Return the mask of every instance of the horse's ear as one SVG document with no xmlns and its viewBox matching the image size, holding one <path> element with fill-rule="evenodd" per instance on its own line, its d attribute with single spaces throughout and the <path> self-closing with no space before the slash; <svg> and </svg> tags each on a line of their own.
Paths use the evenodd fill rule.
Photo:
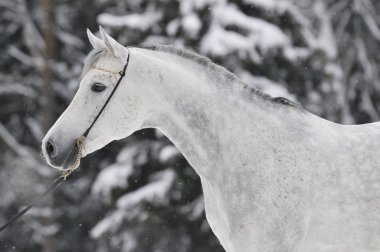
<svg viewBox="0 0 380 252">
<path fill-rule="evenodd" d="M 91 44 L 94 48 L 95 49 L 101 48 L 105 48 L 106 46 L 104 42 L 93 34 L 88 28 L 87 30 L 87 35 L 89 40 Z"/>
<path fill-rule="evenodd" d="M 113 56 L 117 57 L 121 57 L 123 55 L 121 54 L 125 52 L 125 47 L 118 43 L 117 41 L 107 34 L 101 26 L 99 26 L 100 36 L 101 34 L 102 39 L 106 46 L 108 50 Z"/>
</svg>

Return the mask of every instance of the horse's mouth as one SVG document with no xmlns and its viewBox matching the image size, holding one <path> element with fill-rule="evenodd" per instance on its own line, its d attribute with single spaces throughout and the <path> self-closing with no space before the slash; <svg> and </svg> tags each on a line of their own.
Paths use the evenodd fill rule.
<svg viewBox="0 0 380 252">
<path fill-rule="evenodd" d="M 73 143 L 75 144 L 70 149 L 65 152 L 67 154 L 65 155 L 60 156 L 52 158 L 51 159 L 50 157 L 48 161 L 49 165 L 58 170 L 63 171 L 64 171 L 71 168 L 75 163 L 79 157 L 78 158 L 79 153 L 79 149 L 77 143 Z"/>
<path fill-rule="evenodd" d="M 61 170 L 65 170 L 69 169 L 74 165 L 78 158 L 82 158 L 77 156 L 79 155 L 79 148 L 77 143 L 75 143 L 68 156 L 61 167 L 60 168 Z"/>
</svg>

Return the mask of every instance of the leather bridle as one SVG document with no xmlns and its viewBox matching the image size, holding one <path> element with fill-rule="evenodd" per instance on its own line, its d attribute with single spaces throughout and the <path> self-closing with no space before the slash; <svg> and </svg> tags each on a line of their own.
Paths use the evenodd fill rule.
<svg viewBox="0 0 380 252">
<path fill-rule="evenodd" d="M 126 73 L 127 68 L 129 63 L 130 56 L 130 52 L 128 52 L 127 61 L 122 71 L 118 72 L 120 76 L 116 84 L 111 93 L 108 97 L 106 101 L 96 116 L 94 120 L 86 130 L 80 138 L 78 138 L 65 164 L 72 154 L 75 148 L 79 149 L 76 155 L 75 164 L 71 165 L 69 169 L 65 170 L 63 174 L 59 178 L 55 179 L 51 185 L 47 188 L 45 192 L 36 198 L 21 211 L 10 219 L 3 225 L 0 228 L 0 232 L 1 232 L 11 225 L 11 224 L 27 212 L 33 207 L 43 198 L 51 191 L 59 186 L 61 182 L 65 181 L 70 174 L 79 166 L 80 160 L 82 156 L 82 146 L 84 143 L 85 139 L 98 119 L 113 96 L 120 84 Z M 117 72 L 104 69 L 98 67 L 94 67 L 94 69 L 101 70 L 112 73 L 117 73 Z"/>
<path fill-rule="evenodd" d="M 116 91 L 119 85 L 126 73 L 126 70 L 128 66 L 130 57 L 130 53 L 129 51 L 127 58 L 126 64 L 124 66 L 123 70 L 117 73 L 120 75 L 120 76 L 116 84 L 111 93 L 107 99 L 103 106 L 98 113 L 94 120 L 84 133 L 83 136 L 85 139 L 96 122 L 97 121 L 107 105 Z M 97 67 L 95 67 L 95 69 L 103 71 L 104 69 Z M 106 70 L 108 72 L 115 73 L 117 72 L 112 72 L 108 70 Z"/>
</svg>

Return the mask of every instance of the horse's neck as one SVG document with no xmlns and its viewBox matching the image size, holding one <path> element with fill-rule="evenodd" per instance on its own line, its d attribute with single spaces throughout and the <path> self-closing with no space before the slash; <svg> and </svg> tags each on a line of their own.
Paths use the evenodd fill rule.
<svg viewBox="0 0 380 252">
<path fill-rule="evenodd" d="M 152 86 L 156 107 L 152 116 L 145 126 L 158 128 L 174 143 L 201 177 L 204 177 L 216 172 L 209 170 L 218 167 L 220 173 L 224 166 L 229 165 L 226 161 L 238 159 L 240 155 L 239 151 L 249 150 L 251 146 L 246 145 L 245 141 L 251 141 L 246 137 L 249 136 L 258 147 L 273 139 L 273 129 L 276 129 L 276 135 L 282 130 L 283 118 L 279 119 L 273 106 L 266 108 L 264 102 L 258 97 L 253 97 L 251 101 L 240 96 L 237 83 L 223 83 L 213 83 L 213 77 L 208 77 L 204 69 L 194 63 L 171 58 L 176 56 L 160 54 L 166 64 L 159 68 Z M 154 64 L 155 59 L 151 59 L 150 63 L 156 66 L 160 63 Z"/>
</svg>

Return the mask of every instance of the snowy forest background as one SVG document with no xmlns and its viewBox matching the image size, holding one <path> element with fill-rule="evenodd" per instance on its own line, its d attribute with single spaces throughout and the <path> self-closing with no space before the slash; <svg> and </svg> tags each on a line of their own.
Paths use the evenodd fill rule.
<svg viewBox="0 0 380 252">
<path fill-rule="evenodd" d="M 57 174 L 46 165 L 40 154 L 41 140 L 47 130 L 68 105 L 76 90 L 84 59 L 91 48 L 85 33 L 87 27 L 96 33 L 99 23 L 123 45 L 136 45 L 150 41 L 187 47 L 226 67 L 248 83 L 274 96 L 285 96 L 301 104 L 311 112 L 338 123 L 351 124 L 379 121 L 380 112 L 380 78 L 379 74 L 380 30 L 380 1 L 372 0 L 236 0 L 64 0 L 56 1 L 0 0 L 0 223 L 3 223 L 32 198 L 41 193 Z M 8 230 L 0 235 L 0 251 L 69 251 L 184 252 L 223 251 L 206 222 L 201 187 L 199 178 L 178 151 L 161 133 L 154 130 L 143 130 L 126 139 L 113 143 L 82 160 L 81 171 L 76 174 Z"/>
</svg>

